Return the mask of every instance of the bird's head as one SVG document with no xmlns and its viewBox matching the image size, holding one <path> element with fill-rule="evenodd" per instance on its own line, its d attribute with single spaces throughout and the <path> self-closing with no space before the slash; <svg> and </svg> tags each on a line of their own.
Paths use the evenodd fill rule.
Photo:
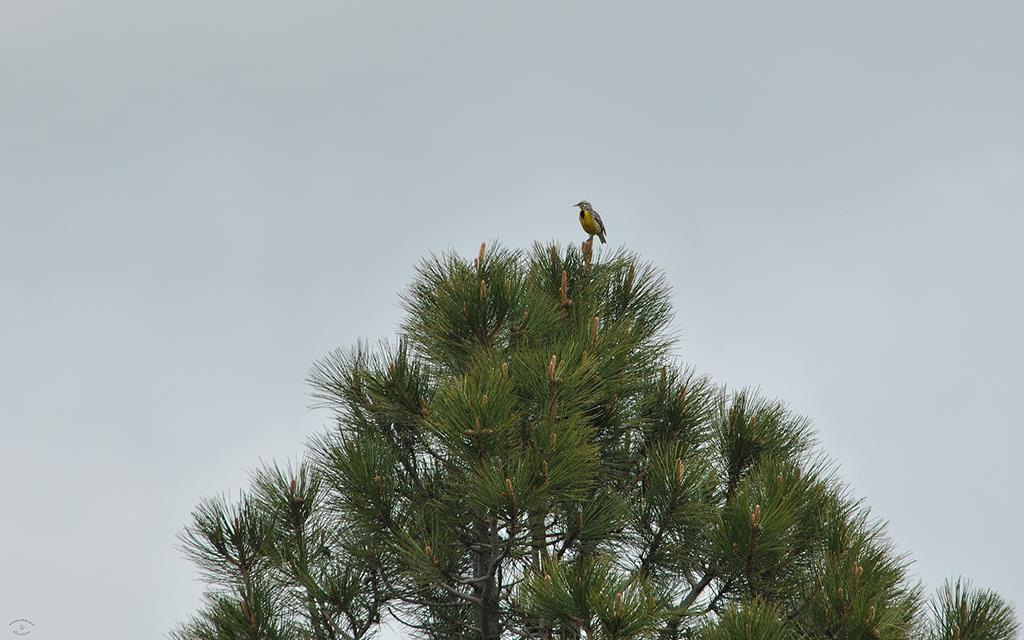
<svg viewBox="0 0 1024 640">
<path fill-rule="evenodd" d="M 585 200 L 582 200 L 573 206 L 578 207 L 583 211 L 586 210 L 592 210 L 592 206 L 589 202 Z"/>
</svg>

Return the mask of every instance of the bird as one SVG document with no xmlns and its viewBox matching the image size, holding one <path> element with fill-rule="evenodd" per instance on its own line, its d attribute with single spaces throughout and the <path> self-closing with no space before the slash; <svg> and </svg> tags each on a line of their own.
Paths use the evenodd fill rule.
<svg viewBox="0 0 1024 640">
<path fill-rule="evenodd" d="M 572 206 L 579 207 L 580 211 L 579 217 L 581 226 L 590 237 L 588 241 L 592 241 L 596 234 L 602 243 L 606 243 L 606 228 L 599 214 L 595 211 L 590 203 L 584 199 Z"/>
</svg>

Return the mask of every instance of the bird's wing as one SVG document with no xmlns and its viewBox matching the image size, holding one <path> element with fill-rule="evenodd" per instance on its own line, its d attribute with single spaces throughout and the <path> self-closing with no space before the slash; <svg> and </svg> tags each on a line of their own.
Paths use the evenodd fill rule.
<svg viewBox="0 0 1024 640">
<path fill-rule="evenodd" d="M 600 216 L 596 211 L 592 211 L 593 216 L 597 222 L 602 232 L 606 232 L 606 228 Z"/>
</svg>

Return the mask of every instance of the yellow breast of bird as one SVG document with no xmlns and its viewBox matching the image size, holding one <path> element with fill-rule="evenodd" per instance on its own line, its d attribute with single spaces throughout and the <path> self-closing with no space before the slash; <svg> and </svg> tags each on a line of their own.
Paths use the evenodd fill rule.
<svg viewBox="0 0 1024 640">
<path fill-rule="evenodd" d="M 600 226 L 589 211 L 581 211 L 580 216 L 580 223 L 584 230 L 589 234 L 598 234 L 600 231 Z"/>
</svg>

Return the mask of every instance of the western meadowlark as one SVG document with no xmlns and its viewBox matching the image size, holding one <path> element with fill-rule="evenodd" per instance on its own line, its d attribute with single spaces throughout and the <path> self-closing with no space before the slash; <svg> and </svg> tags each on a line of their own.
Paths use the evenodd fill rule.
<svg viewBox="0 0 1024 640">
<path fill-rule="evenodd" d="M 580 211 L 579 217 L 581 226 L 589 236 L 590 243 L 595 235 L 600 239 L 602 243 L 606 243 L 606 228 L 599 214 L 595 211 L 590 203 L 583 200 L 572 206 L 579 207 Z"/>
</svg>

